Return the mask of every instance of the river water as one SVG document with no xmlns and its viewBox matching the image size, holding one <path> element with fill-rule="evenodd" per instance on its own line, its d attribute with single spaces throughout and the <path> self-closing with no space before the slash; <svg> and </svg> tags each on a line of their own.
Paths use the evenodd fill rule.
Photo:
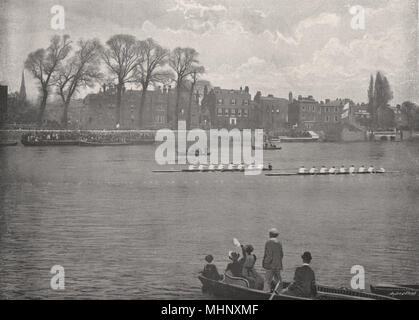
<svg viewBox="0 0 419 320">
<path fill-rule="evenodd" d="M 406 143 L 349 143 L 345 144 L 323 143 L 283 143 L 283 150 L 265 152 L 265 162 L 270 161 L 275 168 L 293 169 L 302 166 L 374 165 L 398 172 L 383 175 L 292 177 L 245 176 L 241 173 L 156 174 L 152 169 L 161 169 L 154 160 L 155 146 L 110 147 L 7 147 L 0 150 L 0 299 L 25 298 L 205 299 L 197 275 L 204 264 L 205 255 L 212 253 L 219 269 L 223 270 L 228 262 L 227 252 L 233 250 L 232 237 L 254 245 L 259 270 L 268 228 L 278 227 L 284 249 L 284 279 L 291 279 L 303 251 L 310 250 L 313 256 L 312 265 L 319 283 L 337 286 L 349 286 L 352 265 L 364 266 L 367 285 L 378 282 L 419 283 L 419 145 Z M 50 288 L 51 268 L 54 264 L 65 267 L 65 290 L 55 291 Z"/>
</svg>

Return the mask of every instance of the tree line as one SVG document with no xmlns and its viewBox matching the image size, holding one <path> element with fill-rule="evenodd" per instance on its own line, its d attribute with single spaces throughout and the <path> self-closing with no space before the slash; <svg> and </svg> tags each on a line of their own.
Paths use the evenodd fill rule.
<svg viewBox="0 0 419 320">
<path fill-rule="evenodd" d="M 383 126 L 382 119 L 381 122 L 378 116 L 379 110 L 387 108 L 388 103 L 393 99 L 393 93 L 387 77 L 380 72 L 376 73 L 375 80 L 373 75 L 370 76 L 370 81 L 368 91 L 368 105 L 370 116 L 370 122 L 369 120 L 370 129 L 374 130 Z M 398 104 L 398 110 L 405 117 L 407 127 L 411 132 L 415 129 L 419 129 L 419 106 L 409 101 L 405 101 L 399 106 Z"/>
<path fill-rule="evenodd" d="M 34 78 L 38 81 L 40 93 L 40 102 L 37 120 L 38 124 L 42 125 L 48 98 L 54 91 L 61 99 L 63 107 L 62 125 L 66 127 L 68 123 L 68 111 L 74 94 L 82 88 L 92 88 L 107 76 L 116 86 L 116 125 L 120 124 L 122 96 L 125 85 L 129 83 L 138 87 L 142 90 L 138 111 L 139 127 L 143 125 L 143 115 L 147 92 L 150 86 L 154 86 L 159 83 L 164 84 L 174 82 L 176 86 L 176 100 L 173 119 L 176 126 L 178 122 L 179 108 L 181 92 L 189 82 L 189 103 L 187 107 L 186 117 L 187 127 L 190 128 L 192 95 L 198 80 L 201 75 L 205 73 L 205 68 L 199 64 L 199 53 L 193 48 L 178 47 L 172 50 L 166 49 L 151 38 L 140 40 L 131 35 L 123 34 L 113 35 L 104 45 L 97 39 L 80 40 L 74 45 L 69 36 L 53 36 L 48 47 L 35 50 L 29 54 L 25 62 L 25 68 L 30 71 Z"/>
</svg>

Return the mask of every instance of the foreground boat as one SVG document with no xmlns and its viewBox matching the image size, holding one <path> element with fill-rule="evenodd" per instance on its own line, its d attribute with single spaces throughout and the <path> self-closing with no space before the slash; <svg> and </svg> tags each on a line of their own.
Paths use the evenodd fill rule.
<svg viewBox="0 0 419 320">
<path fill-rule="evenodd" d="M 371 285 L 370 288 L 373 293 L 387 296 L 395 298 L 402 300 L 419 300 L 419 285 L 414 285 L 392 284 L 379 284 L 377 285 Z"/>
<path fill-rule="evenodd" d="M 203 285 L 202 288 L 203 292 L 218 297 L 239 300 L 267 300 L 271 297 L 270 293 L 259 290 L 249 288 L 248 283 L 246 279 L 232 277 L 225 275 L 223 280 L 219 281 L 209 279 L 199 274 L 199 279 Z M 315 298 L 310 298 L 298 297 L 286 294 L 280 293 L 274 295 L 272 300 L 398 300 L 393 298 L 369 293 L 360 292 L 348 289 L 341 289 L 324 286 L 317 286 L 317 290 L 318 292 Z M 284 283 L 282 288 L 286 288 L 289 283 Z"/>
</svg>

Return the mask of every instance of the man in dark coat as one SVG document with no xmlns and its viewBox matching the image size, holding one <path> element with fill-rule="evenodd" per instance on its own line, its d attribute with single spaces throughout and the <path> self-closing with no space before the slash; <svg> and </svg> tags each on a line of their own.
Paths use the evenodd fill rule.
<svg viewBox="0 0 419 320">
<path fill-rule="evenodd" d="M 312 259 L 310 252 L 305 252 L 302 256 L 303 264 L 302 266 L 296 268 L 294 279 L 294 281 L 290 284 L 288 288 L 283 291 L 283 293 L 296 296 L 303 297 L 311 298 L 316 296 L 317 292 L 316 293 L 315 276 L 314 272 L 309 265 Z"/>
<path fill-rule="evenodd" d="M 265 251 L 262 264 L 263 267 L 266 271 L 265 275 L 265 279 L 264 290 L 267 292 L 271 292 L 272 288 L 272 282 L 275 282 L 274 285 L 275 286 L 277 282 L 281 282 L 282 281 L 280 272 L 283 268 L 282 262 L 283 256 L 283 251 L 281 242 L 278 239 L 279 234 L 278 229 L 274 228 L 269 231 L 269 239 L 265 245 Z"/>
</svg>

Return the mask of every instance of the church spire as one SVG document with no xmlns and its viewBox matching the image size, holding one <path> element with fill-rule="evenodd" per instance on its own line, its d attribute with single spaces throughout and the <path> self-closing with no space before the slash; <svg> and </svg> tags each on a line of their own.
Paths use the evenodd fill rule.
<svg viewBox="0 0 419 320">
<path fill-rule="evenodd" d="M 20 101 L 21 101 L 25 102 L 27 97 L 26 94 L 26 90 L 24 74 L 24 69 L 22 72 L 22 76 L 20 89 L 19 96 Z"/>
</svg>

